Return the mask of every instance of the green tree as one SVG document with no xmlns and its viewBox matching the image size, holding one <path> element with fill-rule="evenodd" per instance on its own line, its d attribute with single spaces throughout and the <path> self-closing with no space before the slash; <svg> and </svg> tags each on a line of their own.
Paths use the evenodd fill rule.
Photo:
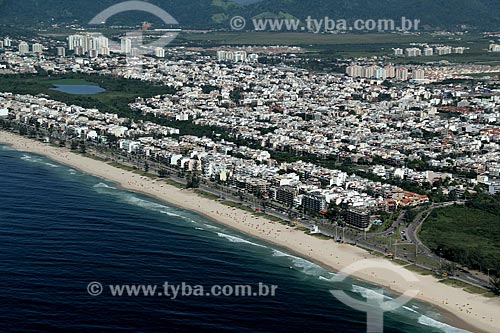
<svg viewBox="0 0 500 333">
<path fill-rule="evenodd" d="M 492 276 L 490 279 L 490 285 L 491 290 L 495 295 L 500 296 L 500 276 Z"/>
<path fill-rule="evenodd" d="M 81 154 L 85 154 L 86 152 L 86 146 L 84 142 L 82 141 L 81 143 L 80 141 L 79 148 Z"/>
<path fill-rule="evenodd" d="M 200 183 L 200 179 L 198 175 L 195 173 L 189 173 L 186 178 L 187 180 L 187 188 L 198 188 Z"/>
<path fill-rule="evenodd" d="M 166 169 L 162 168 L 160 168 L 158 172 L 160 178 L 164 178 L 168 175 L 168 171 Z"/>
</svg>

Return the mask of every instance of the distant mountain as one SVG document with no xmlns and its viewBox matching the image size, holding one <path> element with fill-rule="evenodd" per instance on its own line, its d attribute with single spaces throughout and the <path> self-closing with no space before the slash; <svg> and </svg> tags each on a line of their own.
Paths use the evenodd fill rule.
<svg viewBox="0 0 500 333">
<path fill-rule="evenodd" d="M 317 18 L 328 16 L 333 19 L 382 18 L 398 19 L 403 16 L 422 20 L 422 24 L 434 28 L 454 28 L 461 26 L 492 30 L 500 30 L 500 1 L 494 0 L 337 0 L 148 0 L 167 11 L 185 27 L 228 27 L 228 22 L 233 15 L 252 17 L 263 14 L 285 17 L 291 16 L 302 18 L 310 16 Z M 25 26 L 76 21 L 86 23 L 98 13 L 111 5 L 122 2 L 118 0 L 0 0 L 0 23 Z M 117 23 L 137 23 L 137 19 L 152 20 L 150 16 L 134 13 L 116 15 L 113 21 Z"/>
</svg>

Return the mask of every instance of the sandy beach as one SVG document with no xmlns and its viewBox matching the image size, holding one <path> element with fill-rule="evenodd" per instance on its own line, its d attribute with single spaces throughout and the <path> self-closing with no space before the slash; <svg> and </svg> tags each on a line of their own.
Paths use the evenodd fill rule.
<svg viewBox="0 0 500 333">
<path fill-rule="evenodd" d="M 409 290 L 419 290 L 417 299 L 430 303 L 443 310 L 444 320 L 450 324 L 474 332 L 488 332 L 495 333 L 500 331 L 500 300 L 496 298 L 488 298 L 467 292 L 438 282 L 437 278 L 415 274 L 417 281 L 408 281 L 403 277 L 410 271 L 383 258 L 374 256 L 362 249 L 350 245 L 338 244 L 331 240 L 326 240 L 311 236 L 293 228 L 255 216 L 248 212 L 230 207 L 198 195 L 192 191 L 179 189 L 160 180 L 150 179 L 137 174 L 116 168 L 106 163 L 72 153 L 67 149 L 54 147 L 9 133 L 0 130 L 0 143 L 8 144 L 15 149 L 43 155 L 58 162 L 72 167 L 85 173 L 94 175 L 116 183 L 125 189 L 146 194 L 176 206 L 199 213 L 214 221 L 249 235 L 285 248 L 334 271 L 339 271 L 359 261 L 370 259 L 380 267 L 371 267 L 357 271 L 353 275 L 357 278 L 382 286 L 401 294 Z M 383 268 L 390 266 L 390 270 Z"/>
</svg>

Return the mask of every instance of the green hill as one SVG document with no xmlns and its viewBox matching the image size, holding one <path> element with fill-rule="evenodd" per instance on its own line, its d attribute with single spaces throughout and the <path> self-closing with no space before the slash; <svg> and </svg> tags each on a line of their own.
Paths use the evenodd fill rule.
<svg viewBox="0 0 500 333">
<path fill-rule="evenodd" d="M 462 25 L 473 28 L 493 30 L 500 30 L 500 1 L 494 0 L 345 0 L 262 0 L 255 3 L 256 0 L 189 0 L 148 0 L 158 5 L 174 16 L 184 27 L 228 27 L 227 22 L 233 15 L 241 15 L 245 17 L 253 17 L 262 13 L 283 13 L 294 17 L 303 18 L 310 16 L 317 18 L 328 16 L 334 19 L 344 19 L 389 18 L 398 19 L 403 16 L 410 18 L 421 19 L 422 24 L 434 28 L 455 28 Z M 110 0 L 0 0 L 0 9 L 2 13 L 0 23 L 27 26 L 51 23 L 70 22 L 75 20 L 81 23 L 85 23 L 102 10 L 121 1 Z M 135 18 L 134 23 L 143 16 L 129 13 L 115 16 L 115 22 L 120 23 L 128 22 L 131 17 Z M 152 19 L 144 15 L 144 19 Z"/>
</svg>

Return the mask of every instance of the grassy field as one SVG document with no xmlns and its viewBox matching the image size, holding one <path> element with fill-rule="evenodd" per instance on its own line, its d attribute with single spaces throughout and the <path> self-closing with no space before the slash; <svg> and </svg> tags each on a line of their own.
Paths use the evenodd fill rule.
<svg viewBox="0 0 500 333">
<path fill-rule="evenodd" d="M 447 208 L 436 209 L 423 224 L 419 235 L 422 241 L 430 248 L 438 254 L 442 254 L 445 258 L 472 268 L 484 271 L 488 269 L 493 270 L 500 270 L 500 264 L 498 258 L 500 258 L 500 217 L 496 215 L 477 209 L 462 207 L 445 207 Z"/>
<path fill-rule="evenodd" d="M 183 40 L 203 42 L 224 45 L 286 45 L 309 46 L 358 45 L 366 45 L 373 44 L 388 45 L 395 44 L 399 45 L 407 43 L 417 43 L 428 42 L 430 35 L 416 35 L 410 34 L 406 35 L 400 34 L 356 34 L 352 33 L 346 34 L 322 34 L 291 32 L 226 32 L 194 33 L 181 33 L 178 40 Z M 432 40 L 448 40 L 440 37 L 432 37 Z"/>
<path fill-rule="evenodd" d="M 193 45 L 212 47 L 227 45 L 234 46 L 244 46 L 255 45 L 259 46 L 270 45 L 280 45 L 299 46 L 318 57 L 335 58 L 382 56 L 392 56 L 394 48 L 407 48 L 413 43 L 443 44 L 455 47 L 460 46 L 468 48 L 462 56 L 457 54 L 442 56 L 406 58 L 407 57 L 393 57 L 392 61 L 399 63 L 421 63 L 447 61 L 461 63 L 495 63 L 500 61 L 500 55 L 486 52 L 490 41 L 481 34 L 468 34 L 460 36 L 453 36 L 428 33 L 411 34 L 391 33 L 365 33 L 319 34 L 299 32 L 213 32 L 207 33 L 185 32 L 180 34 L 175 43 L 182 45 Z"/>
<path fill-rule="evenodd" d="M 481 295 L 485 297 L 495 297 L 495 295 L 487 290 L 479 287 L 477 287 L 461 281 L 453 279 L 444 279 L 439 281 L 439 282 L 453 287 L 462 289 L 467 292 L 473 294 L 477 294 Z"/>
<path fill-rule="evenodd" d="M 54 85 L 85 85 L 98 86 L 98 84 L 94 82 L 86 81 L 88 80 L 79 79 L 73 78 L 75 79 L 61 79 L 47 80 L 46 82 L 51 84 Z"/>
</svg>

